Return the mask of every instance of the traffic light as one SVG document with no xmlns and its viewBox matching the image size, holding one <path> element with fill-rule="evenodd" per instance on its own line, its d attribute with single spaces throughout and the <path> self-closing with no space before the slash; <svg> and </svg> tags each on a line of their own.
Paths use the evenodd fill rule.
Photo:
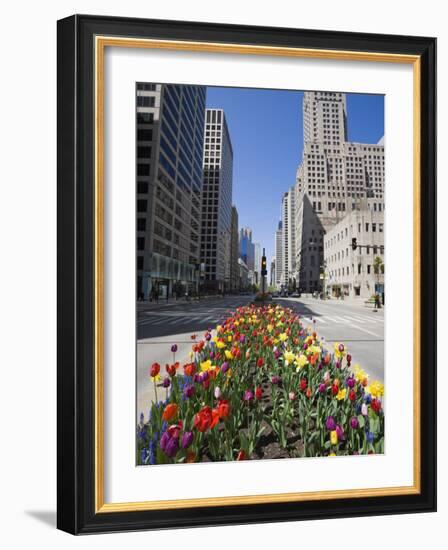
<svg viewBox="0 0 448 550">
<path fill-rule="evenodd" d="M 267 274 L 267 269 L 266 256 L 262 256 L 261 265 L 261 274 L 262 276 L 266 276 Z"/>
<path fill-rule="evenodd" d="M 357 238 L 353 237 L 355 238 L 352 238 L 352 250 L 356 250 L 357 246 Z"/>
</svg>

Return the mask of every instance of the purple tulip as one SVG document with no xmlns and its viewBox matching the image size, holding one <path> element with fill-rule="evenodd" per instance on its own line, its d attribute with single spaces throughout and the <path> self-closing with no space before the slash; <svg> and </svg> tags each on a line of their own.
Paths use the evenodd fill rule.
<svg viewBox="0 0 448 550">
<path fill-rule="evenodd" d="M 171 347 L 171 352 L 173 353 L 177 352 L 178 348 L 179 347 L 175 344 L 174 343 Z"/>
<path fill-rule="evenodd" d="M 244 401 L 248 402 L 252 400 L 253 400 L 254 396 L 253 392 L 249 390 L 246 390 L 243 397 Z"/>
<path fill-rule="evenodd" d="M 210 354 L 210 358 L 212 361 L 215 357 L 215 355 L 214 351 L 211 351 Z"/>
<path fill-rule="evenodd" d="M 204 371 L 201 375 L 201 382 L 203 382 L 209 379 L 209 375 L 208 371 Z"/>
<path fill-rule="evenodd" d="M 353 377 L 349 377 L 347 380 L 347 385 L 349 388 L 353 388 L 355 385 L 355 381 Z"/>
<path fill-rule="evenodd" d="M 227 372 L 229 368 L 229 364 L 228 362 L 224 362 L 221 366 L 221 371 L 222 373 L 226 373 Z"/>
<path fill-rule="evenodd" d="M 182 435 L 181 445 L 183 449 L 185 449 L 189 447 L 193 441 L 193 433 L 191 432 L 184 432 L 183 437 Z"/>
<path fill-rule="evenodd" d="M 344 439 L 344 433 L 342 428 L 338 425 L 336 425 L 336 431 L 339 442 L 340 441 L 343 439 Z"/>
<path fill-rule="evenodd" d="M 243 334 L 241 335 L 240 335 L 239 339 L 240 343 L 244 343 L 245 341 L 245 335 Z"/>
<path fill-rule="evenodd" d="M 338 348 L 339 352 L 343 352 L 344 350 L 345 349 L 343 344 L 339 344 Z"/>
<path fill-rule="evenodd" d="M 178 437 L 170 437 L 165 447 L 164 451 L 167 456 L 171 458 L 176 455 L 177 452 L 179 448 L 179 442 Z"/>
<path fill-rule="evenodd" d="M 320 383 L 322 384 L 319 384 L 318 389 L 319 393 L 324 393 L 326 389 L 326 385 L 324 383 Z"/>
<path fill-rule="evenodd" d="M 327 417 L 325 425 L 327 430 L 332 431 L 336 429 L 336 424 L 334 419 L 332 416 L 328 416 L 330 417 Z"/>
<path fill-rule="evenodd" d="M 272 384 L 277 385 L 280 383 L 280 377 L 276 375 L 272 376 L 271 380 Z"/>
<path fill-rule="evenodd" d="M 336 361 L 335 365 L 337 369 L 340 369 L 341 368 L 341 364 L 340 361 Z"/>
<path fill-rule="evenodd" d="M 274 352 L 274 355 L 276 359 L 280 359 L 279 358 L 281 354 L 281 353 L 277 348 Z"/>
<path fill-rule="evenodd" d="M 192 397 L 194 395 L 195 391 L 195 387 L 192 385 L 188 385 L 184 387 L 183 394 L 187 399 Z"/>
<path fill-rule="evenodd" d="M 169 387 L 171 383 L 169 378 L 167 377 L 163 379 L 162 385 L 164 388 L 168 388 Z"/>
<path fill-rule="evenodd" d="M 170 438 L 170 436 L 168 432 L 166 430 L 162 436 L 160 442 L 160 448 L 164 451 L 165 451 L 167 444 Z"/>
<path fill-rule="evenodd" d="M 306 350 L 308 347 L 309 346 L 305 343 L 303 346 L 303 350 Z"/>
<path fill-rule="evenodd" d="M 211 335 L 208 331 L 205 336 L 205 339 L 208 341 L 212 340 L 211 339 Z"/>
<path fill-rule="evenodd" d="M 201 373 L 195 373 L 193 379 L 194 382 L 197 383 L 201 383 L 202 381 Z"/>
<path fill-rule="evenodd" d="M 359 426 L 359 424 L 358 420 L 354 415 L 350 420 L 350 424 L 352 428 L 353 429 L 357 429 Z"/>
</svg>

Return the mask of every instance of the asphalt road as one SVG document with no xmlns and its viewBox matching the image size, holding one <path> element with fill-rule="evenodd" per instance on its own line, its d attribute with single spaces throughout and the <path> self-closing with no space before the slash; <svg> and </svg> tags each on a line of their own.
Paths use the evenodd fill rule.
<svg viewBox="0 0 448 550">
<path fill-rule="evenodd" d="M 288 298 L 276 300 L 282 305 L 291 308 L 299 313 L 305 326 L 314 327 L 319 336 L 324 338 L 327 347 L 333 349 L 334 342 L 343 342 L 347 347 L 348 351 L 352 356 L 352 364 L 359 363 L 362 368 L 368 372 L 371 377 L 384 381 L 384 308 L 375 312 L 371 306 L 367 307 L 362 303 L 356 303 L 332 299 L 328 300 L 323 300 L 311 298 Z"/>
<path fill-rule="evenodd" d="M 179 334 L 200 332 L 213 328 L 238 307 L 251 302 L 254 297 L 250 296 L 227 296 L 188 302 L 183 299 L 166 304 L 161 303 L 157 305 L 138 303 L 137 308 L 137 337 L 139 341 L 143 339 L 161 337 Z"/>
</svg>

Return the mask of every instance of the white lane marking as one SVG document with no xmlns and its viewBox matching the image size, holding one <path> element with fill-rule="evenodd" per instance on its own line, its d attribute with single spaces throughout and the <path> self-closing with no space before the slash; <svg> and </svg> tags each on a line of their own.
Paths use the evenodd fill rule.
<svg viewBox="0 0 448 550">
<path fill-rule="evenodd" d="M 358 323 L 364 324 L 366 321 L 366 320 L 358 318 L 347 316 L 345 316 L 345 318 L 351 321 L 354 321 Z"/>
</svg>

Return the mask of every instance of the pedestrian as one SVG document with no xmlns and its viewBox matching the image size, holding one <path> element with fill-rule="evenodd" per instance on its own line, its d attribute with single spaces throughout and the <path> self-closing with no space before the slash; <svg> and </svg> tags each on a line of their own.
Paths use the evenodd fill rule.
<svg viewBox="0 0 448 550">
<path fill-rule="evenodd" d="M 380 304 L 380 297 L 378 293 L 376 294 L 375 295 L 375 307 L 376 309 L 380 309 L 381 305 Z"/>
</svg>

